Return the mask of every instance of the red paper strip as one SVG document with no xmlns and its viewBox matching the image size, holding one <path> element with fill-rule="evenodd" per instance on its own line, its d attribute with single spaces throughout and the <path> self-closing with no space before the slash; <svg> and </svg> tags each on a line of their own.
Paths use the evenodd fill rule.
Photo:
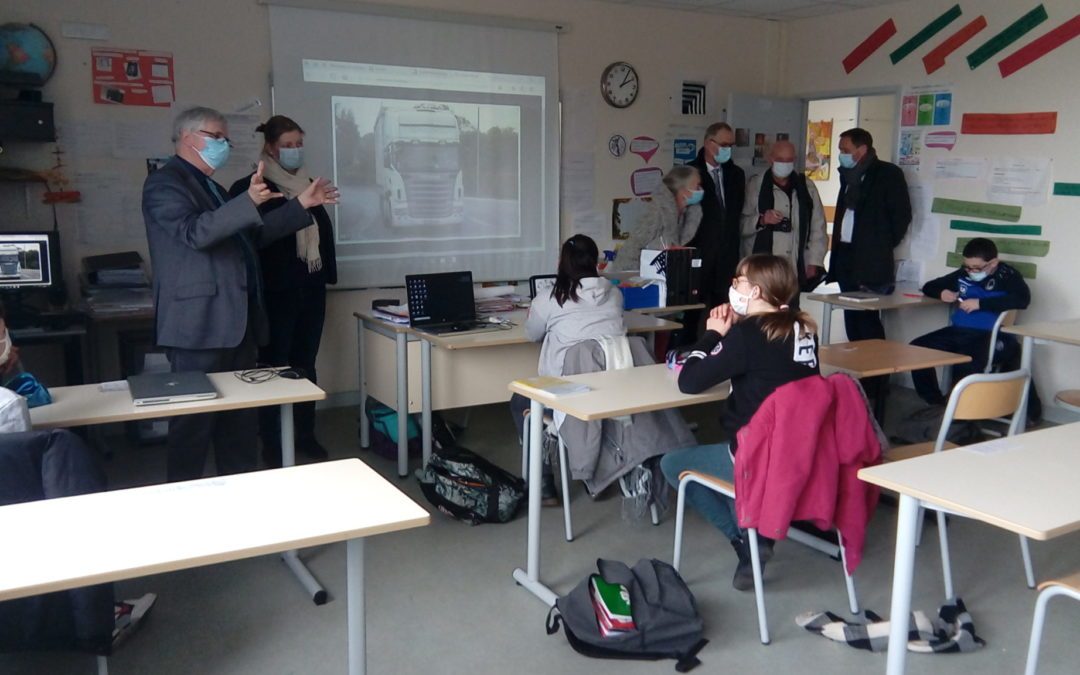
<svg viewBox="0 0 1080 675">
<path fill-rule="evenodd" d="M 893 36 L 898 32 L 894 21 L 890 18 L 880 26 L 876 30 L 845 57 L 842 62 L 846 74 L 849 74 Z"/>
<path fill-rule="evenodd" d="M 987 20 L 981 15 L 948 38 L 922 58 L 928 75 L 945 65 L 946 58 L 987 26 Z"/>
<path fill-rule="evenodd" d="M 1053 134 L 1056 130 L 1057 112 L 1036 112 L 1034 113 L 999 114 L 987 114 L 967 113 L 963 115 L 961 131 L 964 134 L 993 134 L 998 135 L 1005 134 L 1009 135 L 1022 134 Z"/>
<path fill-rule="evenodd" d="M 1021 48 L 999 62 L 999 67 L 1002 77 L 1005 78 L 1035 61 L 1074 38 L 1080 35 L 1080 14 Z"/>
</svg>

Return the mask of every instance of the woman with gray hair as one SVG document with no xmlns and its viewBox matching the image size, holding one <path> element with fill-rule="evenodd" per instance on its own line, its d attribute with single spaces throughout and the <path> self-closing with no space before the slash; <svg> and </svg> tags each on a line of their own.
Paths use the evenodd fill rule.
<svg viewBox="0 0 1080 675">
<path fill-rule="evenodd" d="M 630 237 L 619 250 L 616 259 L 615 268 L 619 270 L 635 270 L 639 268 L 640 251 L 644 249 L 661 249 L 671 246 L 684 246 L 696 235 L 702 216 L 700 202 L 704 193 L 701 187 L 699 174 L 694 167 L 685 165 L 672 168 L 663 178 L 663 186 L 654 191 L 644 216 L 640 219 Z"/>
</svg>

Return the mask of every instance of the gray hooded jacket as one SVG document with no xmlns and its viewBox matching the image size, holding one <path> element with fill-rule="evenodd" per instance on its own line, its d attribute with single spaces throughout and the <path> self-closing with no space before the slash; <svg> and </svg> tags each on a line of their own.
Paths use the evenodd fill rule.
<svg viewBox="0 0 1080 675">
<path fill-rule="evenodd" d="M 525 336 L 533 342 L 543 341 L 537 374 L 544 376 L 559 376 L 563 374 L 563 363 L 566 351 L 579 342 L 597 337 L 626 335 L 626 330 L 623 319 L 623 294 L 607 279 L 600 277 L 581 278 L 581 286 L 577 291 L 579 301 L 569 300 L 561 307 L 549 292 L 540 292 L 532 302 L 524 328 Z"/>
</svg>

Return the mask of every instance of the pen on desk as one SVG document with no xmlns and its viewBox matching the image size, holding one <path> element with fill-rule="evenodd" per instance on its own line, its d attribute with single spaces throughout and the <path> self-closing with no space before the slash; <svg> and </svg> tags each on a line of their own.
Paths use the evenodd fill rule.
<svg viewBox="0 0 1080 675">
<path fill-rule="evenodd" d="M 914 298 L 919 298 L 923 297 L 923 294 L 913 293 L 903 293 L 904 298 L 905 297 Z"/>
</svg>

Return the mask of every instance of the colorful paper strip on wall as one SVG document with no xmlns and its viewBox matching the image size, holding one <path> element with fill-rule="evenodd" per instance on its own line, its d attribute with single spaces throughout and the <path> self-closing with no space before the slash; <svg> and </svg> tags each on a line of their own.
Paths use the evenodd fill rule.
<svg viewBox="0 0 1080 675">
<path fill-rule="evenodd" d="M 849 74 L 875 52 L 897 32 L 895 22 L 890 18 L 881 25 L 843 59 L 842 64 L 846 74 Z"/>
<path fill-rule="evenodd" d="M 1003 78 L 1016 72 L 1080 35 L 1080 13 L 1065 23 L 1031 42 L 999 62 L 999 69 Z"/>
<path fill-rule="evenodd" d="M 923 57 L 924 66 L 927 74 L 931 74 L 945 65 L 947 57 L 981 31 L 987 27 L 987 22 L 984 16 L 980 15 L 947 39 Z"/>
<path fill-rule="evenodd" d="M 959 5 L 955 5 L 934 20 L 895 50 L 890 55 L 890 59 L 894 66 L 933 37 L 952 22 L 961 16 L 962 12 Z"/>
<path fill-rule="evenodd" d="M 1018 238 L 991 238 L 1000 253 L 1019 255 L 1029 257 L 1044 257 L 1049 254 L 1050 242 L 1045 240 Z M 971 241 L 973 237 L 957 237 L 955 251 L 960 254 L 966 244 Z"/>
<path fill-rule="evenodd" d="M 1055 182 L 1053 189 L 1053 194 L 1057 196 L 1069 196 L 1080 197 L 1080 183 L 1073 183 Z"/>
<path fill-rule="evenodd" d="M 950 229 L 960 231 L 965 231 L 978 232 L 990 234 L 1031 235 L 1038 236 L 1042 234 L 1042 227 L 1038 225 L 1000 225 L 964 220 L 950 220 Z"/>
<path fill-rule="evenodd" d="M 1018 206 L 981 202 L 968 201 L 935 197 L 932 203 L 931 212 L 935 213 L 964 216 L 1004 221 L 1016 223 L 1020 220 L 1022 209 Z"/>
<path fill-rule="evenodd" d="M 998 114 L 980 113 L 965 113 L 962 118 L 961 133 L 966 134 L 981 134 L 1004 135 L 1027 134 L 1053 134 L 1056 130 L 1057 112 L 1034 112 L 1032 113 Z"/>
<path fill-rule="evenodd" d="M 1036 279 L 1037 275 L 1037 264 L 1024 261 L 1019 261 L 1007 258 L 1001 259 L 1020 272 L 1026 280 Z M 946 252 L 946 266 L 953 268 L 958 268 L 963 265 L 963 258 L 960 254 L 953 251 Z"/>
<path fill-rule="evenodd" d="M 993 37 L 970 54 L 967 58 L 970 69 L 974 70 L 998 53 L 1019 39 L 1034 28 L 1048 19 L 1048 15 L 1044 6 L 1040 4 L 1032 10 Z"/>
</svg>

